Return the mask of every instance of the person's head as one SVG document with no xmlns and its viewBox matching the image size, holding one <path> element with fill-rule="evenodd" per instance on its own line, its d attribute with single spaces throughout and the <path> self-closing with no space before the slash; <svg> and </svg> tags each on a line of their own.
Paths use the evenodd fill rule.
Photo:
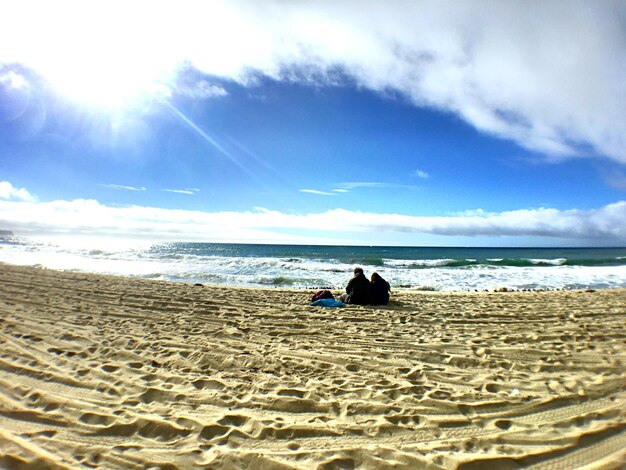
<svg viewBox="0 0 626 470">
<path fill-rule="evenodd" d="M 382 279 L 382 278 L 378 273 L 374 272 L 373 272 L 371 276 L 371 282 L 378 281 Z"/>
<path fill-rule="evenodd" d="M 361 267 L 355 267 L 354 270 L 354 276 L 364 275 L 363 270 Z"/>
</svg>

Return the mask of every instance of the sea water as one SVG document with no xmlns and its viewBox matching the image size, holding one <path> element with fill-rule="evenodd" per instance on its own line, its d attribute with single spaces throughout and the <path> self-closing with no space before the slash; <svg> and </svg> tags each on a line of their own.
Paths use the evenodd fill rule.
<svg viewBox="0 0 626 470">
<path fill-rule="evenodd" d="M 194 283 L 293 288 L 344 288 L 355 266 L 362 266 L 367 276 L 376 271 L 395 288 L 450 291 L 487 290 L 503 287 L 514 289 L 594 289 L 626 287 L 626 248 L 505 248 L 342 246 L 196 243 L 116 243 L 87 239 L 64 242 L 7 236 L 0 239 L 0 262 L 73 271 L 111 274 Z"/>
</svg>

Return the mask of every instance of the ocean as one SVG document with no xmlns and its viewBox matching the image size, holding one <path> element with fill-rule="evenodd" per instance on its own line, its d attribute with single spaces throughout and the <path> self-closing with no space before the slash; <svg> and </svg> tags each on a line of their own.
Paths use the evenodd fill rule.
<svg viewBox="0 0 626 470">
<path fill-rule="evenodd" d="M 368 276 L 375 271 L 389 281 L 393 289 L 413 289 L 447 291 L 490 290 L 505 287 L 512 289 L 598 289 L 626 287 L 626 248 L 502 248 L 434 247 L 332 246 L 204 243 L 174 243 L 118 242 L 84 239 L 56 241 L 9 236 L 0 237 L 0 262 L 73 271 L 111 274 L 182 282 L 266 287 L 343 289 L 355 266 L 361 266 Z"/>
</svg>

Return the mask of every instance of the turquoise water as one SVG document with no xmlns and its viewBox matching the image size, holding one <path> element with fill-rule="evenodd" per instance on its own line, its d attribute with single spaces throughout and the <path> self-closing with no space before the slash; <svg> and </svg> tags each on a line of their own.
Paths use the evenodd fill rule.
<svg viewBox="0 0 626 470">
<path fill-rule="evenodd" d="M 506 287 L 517 289 L 565 289 L 626 287 L 626 248 L 483 248 L 461 247 L 392 247 L 179 243 L 145 243 L 133 246 L 81 243 L 56 244 L 21 238 L 10 237 L 0 240 L 0 261 L 78 271 L 97 272 L 188 282 L 271 287 L 317 288 L 322 287 L 343 288 L 355 266 L 362 266 L 368 276 L 375 271 L 389 281 L 394 288 L 457 291 Z"/>
</svg>

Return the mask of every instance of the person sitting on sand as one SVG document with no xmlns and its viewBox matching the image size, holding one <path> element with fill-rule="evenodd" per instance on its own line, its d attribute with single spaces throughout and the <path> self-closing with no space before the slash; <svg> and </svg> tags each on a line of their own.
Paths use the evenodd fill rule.
<svg viewBox="0 0 626 470">
<path fill-rule="evenodd" d="M 346 289 L 346 293 L 342 295 L 342 301 L 349 304 L 364 305 L 369 305 L 371 301 L 371 288 L 370 281 L 365 276 L 362 268 L 356 267 L 354 270 L 354 276 L 348 283 Z"/>
<path fill-rule="evenodd" d="M 371 305 L 386 305 L 389 303 L 390 293 L 390 284 L 377 273 L 375 271 L 371 276 Z"/>
</svg>

